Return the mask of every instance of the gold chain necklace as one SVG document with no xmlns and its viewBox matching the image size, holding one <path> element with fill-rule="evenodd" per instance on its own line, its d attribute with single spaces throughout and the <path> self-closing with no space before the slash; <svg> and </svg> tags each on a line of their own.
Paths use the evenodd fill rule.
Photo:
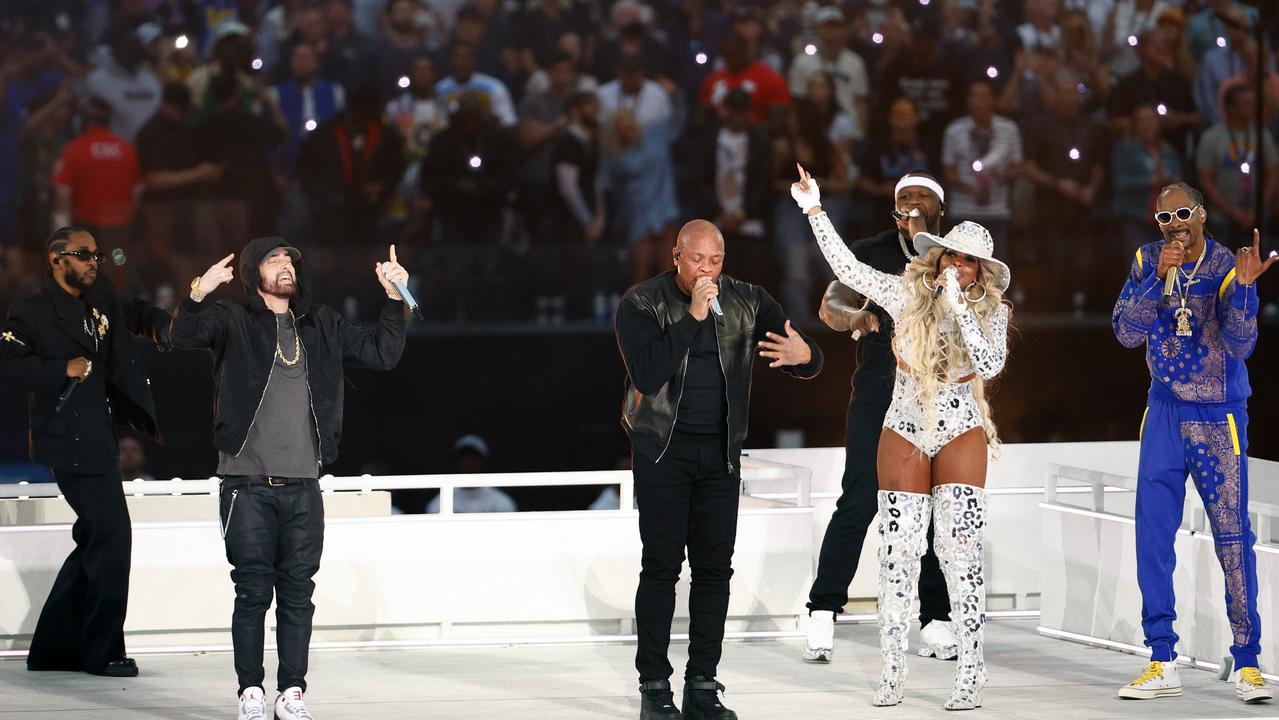
<svg viewBox="0 0 1279 720">
<path fill-rule="evenodd" d="M 293 358 L 290 360 L 284 356 L 279 340 L 279 334 L 277 329 L 277 355 L 282 362 L 287 366 L 293 366 L 297 364 L 300 359 L 300 337 L 296 329 L 295 318 L 291 309 L 288 310 L 295 337 L 295 349 Z"/>
<path fill-rule="evenodd" d="M 1193 313 L 1187 305 L 1187 301 L 1190 290 L 1190 286 L 1202 263 L 1207 253 L 1207 241 L 1206 237 L 1201 253 L 1189 275 L 1179 265 L 1175 269 L 1177 275 L 1175 276 L 1179 301 L 1179 307 L 1174 311 L 1175 333 L 1178 337 L 1191 337 L 1193 333 L 1190 323 Z M 1183 277 L 1185 280 L 1184 284 L 1180 281 Z"/>
</svg>

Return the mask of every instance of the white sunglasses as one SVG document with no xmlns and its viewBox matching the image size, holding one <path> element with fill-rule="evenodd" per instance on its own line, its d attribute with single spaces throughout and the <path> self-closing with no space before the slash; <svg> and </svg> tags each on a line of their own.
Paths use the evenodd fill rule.
<svg viewBox="0 0 1279 720">
<path fill-rule="evenodd" d="M 1156 221 L 1161 225 L 1166 225 L 1171 224 L 1174 214 L 1178 220 L 1185 222 L 1189 220 L 1193 215 L 1194 211 L 1200 207 L 1200 204 L 1193 207 L 1182 207 L 1172 211 L 1159 211 L 1154 214 Z"/>
</svg>

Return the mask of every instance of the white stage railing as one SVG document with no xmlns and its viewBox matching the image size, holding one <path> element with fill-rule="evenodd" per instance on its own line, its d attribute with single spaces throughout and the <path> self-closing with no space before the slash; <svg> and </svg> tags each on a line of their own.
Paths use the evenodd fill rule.
<svg viewBox="0 0 1279 720">
<path fill-rule="evenodd" d="M 1147 654 L 1140 622 L 1141 596 L 1136 581 L 1135 519 L 1136 479 L 1129 476 L 1053 463 L 1045 468 L 1042 513 L 1043 588 L 1040 630 L 1045 635 L 1137 654 Z M 1228 649 L 1233 636 L 1226 615 L 1223 576 L 1198 494 L 1191 488 L 1187 493 L 1182 523 L 1175 540 L 1177 563 L 1173 578 L 1178 610 L 1178 653 L 1190 664 L 1207 668 L 1230 667 Z M 1249 459 L 1249 513 L 1257 540 L 1258 609 L 1262 622 L 1262 667 L 1279 667 L 1279 636 L 1274 623 L 1275 578 L 1279 577 L 1279 539 L 1274 536 L 1279 515 L 1279 463 Z M 1088 485 L 1091 492 L 1066 496 L 1059 487 L 1063 483 Z"/>
</svg>

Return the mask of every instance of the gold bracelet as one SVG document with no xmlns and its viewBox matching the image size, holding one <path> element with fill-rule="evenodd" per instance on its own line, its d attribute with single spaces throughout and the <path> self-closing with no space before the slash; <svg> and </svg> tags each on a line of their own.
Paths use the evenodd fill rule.
<svg viewBox="0 0 1279 720">
<path fill-rule="evenodd" d="M 199 287 L 201 278 L 198 276 L 193 279 L 190 285 L 191 290 L 190 297 L 194 302 L 201 302 L 207 294 L 200 292 Z"/>
</svg>

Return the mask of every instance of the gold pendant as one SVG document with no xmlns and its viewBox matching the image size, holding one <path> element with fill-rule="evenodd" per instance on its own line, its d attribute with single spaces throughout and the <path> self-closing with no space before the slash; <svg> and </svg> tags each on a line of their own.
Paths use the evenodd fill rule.
<svg viewBox="0 0 1279 720">
<path fill-rule="evenodd" d="M 1176 336 L 1181 337 L 1188 337 L 1192 336 L 1192 329 L 1190 323 L 1190 319 L 1192 316 L 1192 311 L 1183 305 L 1174 311 L 1174 315 L 1176 322 Z"/>
</svg>

